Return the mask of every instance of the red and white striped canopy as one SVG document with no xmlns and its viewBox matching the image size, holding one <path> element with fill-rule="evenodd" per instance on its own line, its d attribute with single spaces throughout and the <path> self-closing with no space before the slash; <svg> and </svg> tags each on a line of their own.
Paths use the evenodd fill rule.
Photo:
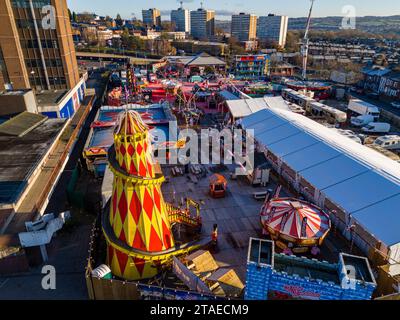
<svg viewBox="0 0 400 320">
<path fill-rule="evenodd" d="M 261 211 L 261 220 L 264 226 L 268 227 L 282 234 L 284 234 L 297 239 L 318 239 L 325 235 L 330 228 L 330 220 L 328 215 L 320 209 L 312 204 L 294 199 L 277 199 L 271 201 L 264 206 Z"/>
</svg>

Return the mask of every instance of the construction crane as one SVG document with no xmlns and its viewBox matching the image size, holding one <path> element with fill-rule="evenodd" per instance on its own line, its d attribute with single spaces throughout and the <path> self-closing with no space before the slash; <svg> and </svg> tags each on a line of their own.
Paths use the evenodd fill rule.
<svg viewBox="0 0 400 320">
<path fill-rule="evenodd" d="M 305 33 L 302 44 L 301 51 L 302 58 L 303 62 L 302 79 L 307 81 L 307 68 L 308 58 L 309 44 L 309 40 L 308 36 L 311 23 L 311 19 L 313 7 L 315 0 L 309 0 L 311 1 L 311 5 L 308 17 L 307 24 L 305 31 Z"/>
</svg>

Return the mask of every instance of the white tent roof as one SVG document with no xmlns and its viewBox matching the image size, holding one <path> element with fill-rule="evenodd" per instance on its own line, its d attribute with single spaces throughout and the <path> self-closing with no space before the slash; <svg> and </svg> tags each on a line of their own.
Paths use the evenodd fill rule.
<svg viewBox="0 0 400 320">
<path fill-rule="evenodd" d="M 264 145 L 290 167 L 311 184 L 322 192 L 332 201 L 341 207 L 357 219 L 360 224 L 388 245 L 400 242 L 400 214 L 398 210 L 400 203 L 400 164 L 374 150 L 359 144 L 344 136 L 310 119 L 298 114 L 278 108 L 262 110 L 243 119 L 243 126 L 247 129 L 254 129 L 254 135 L 258 141 Z"/>
<path fill-rule="evenodd" d="M 270 97 L 266 96 L 262 98 L 249 99 L 235 100 L 227 101 L 227 105 L 231 114 L 234 119 L 238 119 L 243 118 L 264 109 L 273 108 L 286 110 L 290 110 L 288 106 L 281 96 L 276 97 Z"/>
</svg>

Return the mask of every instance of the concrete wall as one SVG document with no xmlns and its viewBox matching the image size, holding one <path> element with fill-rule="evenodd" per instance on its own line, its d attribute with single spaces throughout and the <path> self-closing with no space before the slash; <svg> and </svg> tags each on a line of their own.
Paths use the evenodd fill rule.
<svg viewBox="0 0 400 320">
<path fill-rule="evenodd" d="M 0 116 L 9 115 L 20 113 L 26 111 L 33 113 L 38 113 L 37 105 L 35 96 L 32 91 L 21 91 L 21 94 L 12 94 L 8 93 L 4 94 L 0 94 Z"/>
</svg>

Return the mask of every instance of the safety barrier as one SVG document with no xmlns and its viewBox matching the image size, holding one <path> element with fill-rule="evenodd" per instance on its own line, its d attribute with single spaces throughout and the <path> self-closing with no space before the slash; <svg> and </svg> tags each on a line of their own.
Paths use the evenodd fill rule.
<svg viewBox="0 0 400 320">
<path fill-rule="evenodd" d="M 197 217 L 195 218 L 191 217 L 189 209 L 180 209 L 173 206 L 172 204 L 166 203 L 166 207 L 169 220 L 170 224 L 178 223 L 188 225 L 188 226 L 196 228 L 197 227 L 201 227 L 202 224 L 201 217 Z"/>
<path fill-rule="evenodd" d="M 63 167 L 76 141 L 82 127 L 91 109 L 94 98 L 94 95 L 86 106 L 80 106 L 86 108 L 82 115 L 75 128 L 71 134 L 65 147 L 56 166 L 52 169 L 52 173 L 48 182 L 42 191 L 36 202 L 34 207 L 34 211 L 40 212 L 45 204 L 49 194 L 54 186 L 54 184 L 58 178 L 60 171 Z"/>
</svg>

